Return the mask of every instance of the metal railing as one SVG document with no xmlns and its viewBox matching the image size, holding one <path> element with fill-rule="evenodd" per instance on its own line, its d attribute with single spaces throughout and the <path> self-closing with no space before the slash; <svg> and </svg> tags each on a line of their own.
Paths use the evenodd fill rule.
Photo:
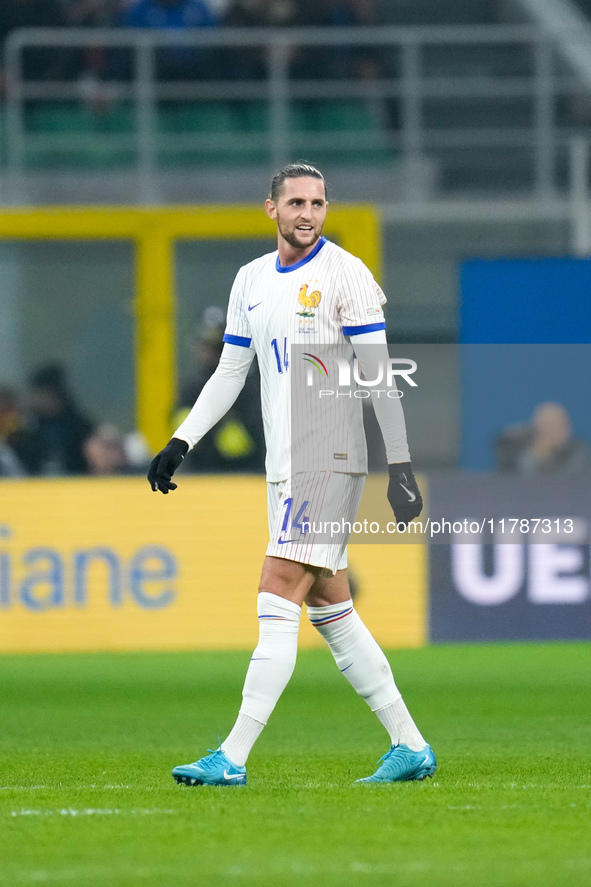
<svg viewBox="0 0 591 887">
<path fill-rule="evenodd" d="M 397 156 L 408 170 L 425 159 L 454 151 L 527 150 L 531 155 L 535 196 L 549 199 L 555 190 L 557 157 L 574 135 L 590 135 L 590 126 L 558 124 L 555 106 L 557 97 L 586 94 L 578 78 L 558 67 L 554 47 L 538 29 L 520 26 L 402 27 L 195 30 L 182 32 L 122 29 L 24 29 L 13 32 L 6 41 L 6 167 L 10 194 L 17 198 L 29 149 L 69 151 L 81 149 L 80 135 L 27 132 L 25 109 L 30 102 L 82 100 L 89 95 L 80 81 L 26 79 L 23 73 L 23 51 L 41 47 L 129 49 L 135 58 L 131 80 L 102 80 L 91 87 L 107 102 L 131 101 L 134 106 L 135 132 L 90 136 L 134 151 L 141 200 L 153 201 L 159 150 L 181 151 L 191 147 L 235 152 L 238 158 L 247 147 L 265 150 L 268 164 L 275 169 L 292 156 L 295 135 L 290 128 L 290 106 L 297 101 L 358 100 L 376 105 L 396 102 L 400 120 L 395 127 L 385 123 L 377 133 L 315 133 L 314 144 L 326 150 L 375 144 Z M 245 103 L 260 100 L 268 105 L 268 132 L 244 132 L 229 140 L 228 134 L 185 133 L 163 134 L 157 132 L 157 109 L 160 102 L 197 101 Z M 159 81 L 156 74 L 156 53 L 161 47 L 194 47 L 211 50 L 261 50 L 266 62 L 265 80 L 215 80 Z M 382 54 L 394 53 L 398 60 L 397 76 L 375 76 L 364 79 L 295 79 L 289 70 L 292 49 L 349 47 Z M 453 76 L 431 73 L 424 61 L 434 47 L 461 53 L 469 47 L 491 50 L 502 47 L 522 48 L 527 56 L 530 72 L 511 75 L 473 71 Z M 530 102 L 531 116 L 508 125 L 475 126 L 470 123 L 470 103 L 486 100 L 493 103 L 520 99 Z M 460 126 L 430 125 L 425 110 L 429 100 L 468 102 L 465 119 Z"/>
</svg>

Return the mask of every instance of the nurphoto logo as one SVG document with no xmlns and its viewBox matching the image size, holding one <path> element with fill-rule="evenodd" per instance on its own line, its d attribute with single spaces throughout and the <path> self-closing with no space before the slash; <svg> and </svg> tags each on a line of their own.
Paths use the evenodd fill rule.
<svg viewBox="0 0 591 887">
<path fill-rule="evenodd" d="M 375 379 L 364 379 L 361 374 L 358 358 L 353 359 L 352 366 L 348 359 L 336 356 L 322 357 L 306 352 L 301 355 L 308 364 L 306 385 L 313 388 L 318 381 L 316 373 L 319 373 L 323 380 L 328 379 L 335 381 L 338 389 L 321 389 L 318 397 L 349 397 L 366 398 L 375 393 L 378 397 L 382 394 L 399 400 L 405 393 L 397 388 L 396 377 L 401 377 L 410 387 L 418 387 L 417 382 L 410 377 L 417 371 L 417 362 L 406 358 L 391 358 L 375 362 L 374 367 Z M 330 373 L 327 364 L 332 365 Z M 361 386 L 355 389 L 355 385 Z"/>
</svg>

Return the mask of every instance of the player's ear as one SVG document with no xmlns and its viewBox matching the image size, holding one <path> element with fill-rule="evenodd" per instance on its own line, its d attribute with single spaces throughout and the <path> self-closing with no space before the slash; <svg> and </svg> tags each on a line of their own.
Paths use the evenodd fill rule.
<svg viewBox="0 0 591 887">
<path fill-rule="evenodd" d="M 268 198 L 265 202 L 265 208 L 266 212 L 270 219 L 275 220 L 277 219 L 277 211 L 275 202 Z"/>
</svg>

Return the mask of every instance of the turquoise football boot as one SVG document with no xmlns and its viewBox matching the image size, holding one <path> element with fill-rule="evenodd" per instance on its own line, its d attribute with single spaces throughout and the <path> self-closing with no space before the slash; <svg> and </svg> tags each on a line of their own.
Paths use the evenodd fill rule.
<svg viewBox="0 0 591 887">
<path fill-rule="evenodd" d="M 414 751 L 404 744 L 392 745 L 390 749 L 379 761 L 380 766 L 373 775 L 356 780 L 356 783 L 372 784 L 419 780 L 433 776 L 437 766 L 433 751 L 428 744 L 422 751 Z"/>
<path fill-rule="evenodd" d="M 177 766 L 172 771 L 172 775 L 176 782 L 190 786 L 201 785 L 214 785 L 223 786 L 238 785 L 245 786 L 247 781 L 245 766 L 239 767 L 233 764 L 221 749 L 214 751 L 208 749 L 210 754 L 190 764 Z"/>
</svg>

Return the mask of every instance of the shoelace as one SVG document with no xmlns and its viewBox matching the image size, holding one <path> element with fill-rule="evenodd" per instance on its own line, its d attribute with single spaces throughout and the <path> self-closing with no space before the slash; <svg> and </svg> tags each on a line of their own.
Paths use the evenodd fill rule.
<svg viewBox="0 0 591 887">
<path fill-rule="evenodd" d="M 200 768 L 206 771 L 209 770 L 214 770 L 219 764 L 219 756 L 224 754 L 221 748 L 215 749 L 217 750 L 207 749 L 210 754 L 210 756 L 203 759 L 200 763 Z"/>
<path fill-rule="evenodd" d="M 391 748 L 378 760 L 377 764 L 379 764 L 395 752 L 398 747 L 399 746 L 391 746 Z"/>
</svg>

